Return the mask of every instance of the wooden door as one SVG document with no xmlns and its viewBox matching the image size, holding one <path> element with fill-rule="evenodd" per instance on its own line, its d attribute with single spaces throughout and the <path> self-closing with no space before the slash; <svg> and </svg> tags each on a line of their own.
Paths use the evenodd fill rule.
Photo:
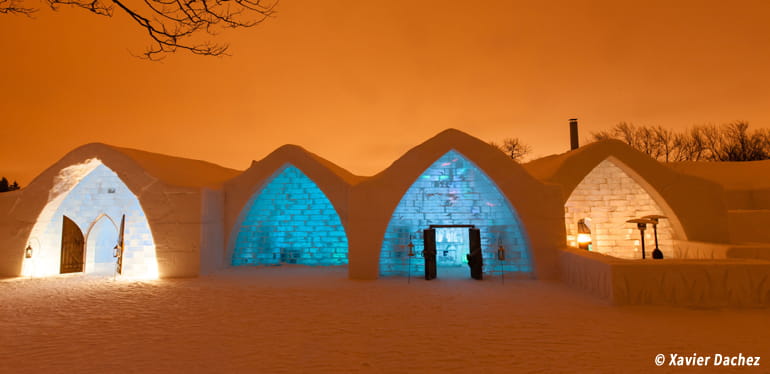
<svg viewBox="0 0 770 374">
<path fill-rule="evenodd" d="M 481 280 L 483 272 L 483 259 L 481 247 L 480 230 L 476 228 L 469 228 L 469 246 L 470 252 L 467 256 L 468 262 L 470 268 L 471 278 Z"/>
<path fill-rule="evenodd" d="M 61 253 L 60 273 L 65 274 L 63 273 L 84 272 L 84 262 L 85 240 L 82 232 L 76 223 L 64 215 L 63 217 Z"/>
<path fill-rule="evenodd" d="M 125 213 L 122 217 L 119 232 L 118 241 L 115 248 L 116 266 L 116 270 L 117 274 L 122 274 L 123 261 L 124 249 L 124 243 L 125 221 Z"/>
<path fill-rule="evenodd" d="M 426 229 L 423 236 L 424 244 L 423 255 L 425 262 L 425 279 L 427 280 L 436 279 L 437 268 L 436 258 L 437 254 L 436 245 L 436 229 Z"/>
</svg>

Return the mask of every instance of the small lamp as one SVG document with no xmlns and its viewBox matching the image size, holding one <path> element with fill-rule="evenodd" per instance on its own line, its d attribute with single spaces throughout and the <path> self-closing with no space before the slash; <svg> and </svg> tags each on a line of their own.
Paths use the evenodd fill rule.
<svg viewBox="0 0 770 374">
<path fill-rule="evenodd" d="M 577 224 L 578 226 L 578 233 L 577 240 L 579 249 L 584 249 L 588 250 L 592 242 L 591 235 L 591 231 L 587 224 L 586 225 L 585 219 L 580 219 Z"/>
<path fill-rule="evenodd" d="M 505 260 L 505 249 L 502 243 L 502 241 L 500 238 L 498 241 L 498 245 L 497 254 L 498 260 L 503 261 Z"/>
<path fill-rule="evenodd" d="M 33 249 L 29 243 L 28 245 L 25 249 L 25 258 L 30 259 L 28 258 L 32 258 L 33 254 Z"/>
</svg>

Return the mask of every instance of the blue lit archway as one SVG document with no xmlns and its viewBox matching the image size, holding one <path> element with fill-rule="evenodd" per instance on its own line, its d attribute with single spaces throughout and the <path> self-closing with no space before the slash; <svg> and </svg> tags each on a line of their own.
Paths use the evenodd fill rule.
<svg viewBox="0 0 770 374">
<path fill-rule="evenodd" d="M 348 241 L 339 216 L 330 201 L 314 182 L 297 168 L 289 164 L 281 170 L 259 191 L 254 196 L 246 207 L 247 211 L 239 229 L 233 253 L 232 264 L 236 266 L 243 265 L 268 265 L 295 264 L 319 266 L 347 265 Z"/>
<path fill-rule="evenodd" d="M 448 152 L 423 172 L 402 197 L 389 222 L 382 244 L 380 260 L 380 275 L 406 275 L 411 265 L 411 274 L 423 273 L 424 261 L 420 255 L 423 248 L 422 231 L 430 225 L 474 225 L 480 229 L 485 273 L 513 272 L 528 273 L 532 271 L 527 241 L 516 213 L 506 198 L 484 172 L 457 151 Z M 443 232 L 437 231 L 438 267 L 466 266 L 465 255 L 467 251 L 467 229 L 462 233 L 456 229 L 448 229 Z M 500 243 L 506 250 L 506 259 L 500 262 L 496 257 L 496 251 Z M 410 239 L 414 246 L 415 255 L 410 261 L 408 255 Z"/>
</svg>

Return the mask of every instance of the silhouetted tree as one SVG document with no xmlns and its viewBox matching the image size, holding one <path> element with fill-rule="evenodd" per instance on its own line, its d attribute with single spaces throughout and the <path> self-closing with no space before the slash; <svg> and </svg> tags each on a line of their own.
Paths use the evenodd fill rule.
<svg viewBox="0 0 770 374">
<path fill-rule="evenodd" d="M 489 142 L 489 144 L 497 148 L 501 151 L 507 155 L 512 159 L 518 162 L 522 161 L 525 156 L 531 153 L 531 147 L 523 143 L 517 138 L 506 138 L 501 145 L 495 142 Z"/>
<path fill-rule="evenodd" d="M 199 55 L 219 56 L 225 55 L 228 48 L 228 44 L 217 44 L 203 39 L 206 35 L 211 36 L 216 34 L 218 30 L 225 28 L 247 28 L 257 25 L 273 14 L 278 0 L 149 0 L 125 2 L 125 0 L 46 0 L 52 9 L 56 10 L 63 5 L 83 9 L 97 15 L 111 17 L 116 9 L 130 17 L 138 26 L 146 31 L 152 43 L 142 55 L 151 60 L 162 58 L 166 53 L 172 53 L 180 49 Z M 29 0 L 0 0 L 0 13 L 30 15 L 37 9 L 23 6 L 24 2 Z"/>
<path fill-rule="evenodd" d="M 624 122 L 619 123 L 610 130 L 597 132 L 592 134 L 593 140 L 618 139 L 638 150 L 660 161 L 696 161 L 700 160 L 717 161 L 746 161 L 770 159 L 770 130 L 766 129 L 749 133 L 749 126 L 747 122 L 738 121 L 720 126 L 712 125 L 696 126 L 681 133 L 677 133 L 659 126 L 654 127 L 638 126 Z"/>
<path fill-rule="evenodd" d="M 6 177 L 2 177 L 1 179 L 0 177 L 0 193 L 5 192 L 12 191 L 20 189 L 20 187 L 16 181 L 15 180 L 12 184 L 8 184 L 10 183 Z"/>
</svg>

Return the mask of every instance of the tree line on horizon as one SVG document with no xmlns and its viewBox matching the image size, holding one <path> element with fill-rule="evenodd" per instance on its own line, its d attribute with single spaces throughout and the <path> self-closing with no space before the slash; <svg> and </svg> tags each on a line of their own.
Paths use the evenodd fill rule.
<svg viewBox="0 0 770 374">
<path fill-rule="evenodd" d="M 700 125 L 677 132 L 660 126 L 639 126 L 626 122 L 619 123 L 610 129 L 591 133 L 590 142 L 612 139 L 617 139 L 659 161 L 666 162 L 699 161 L 753 161 L 770 159 L 770 129 L 750 130 L 748 122 L 738 121 L 720 125 Z M 501 144 L 493 141 L 488 143 L 497 148 L 515 161 L 520 162 L 532 152 L 532 147 L 524 143 L 518 138 L 505 138 Z"/>
<path fill-rule="evenodd" d="M 609 139 L 618 139 L 659 161 L 668 162 L 695 161 L 752 161 L 770 159 L 770 129 L 749 130 L 748 122 L 740 121 L 719 125 L 699 125 L 679 132 L 658 126 L 638 126 L 625 122 L 621 122 L 609 130 L 592 133 L 592 141 L 599 141 Z"/>
<path fill-rule="evenodd" d="M 12 191 L 20 189 L 20 188 L 19 184 L 15 181 L 11 184 L 9 182 L 7 178 L 6 177 L 2 177 L 1 179 L 0 177 L 0 193 Z"/>
</svg>

